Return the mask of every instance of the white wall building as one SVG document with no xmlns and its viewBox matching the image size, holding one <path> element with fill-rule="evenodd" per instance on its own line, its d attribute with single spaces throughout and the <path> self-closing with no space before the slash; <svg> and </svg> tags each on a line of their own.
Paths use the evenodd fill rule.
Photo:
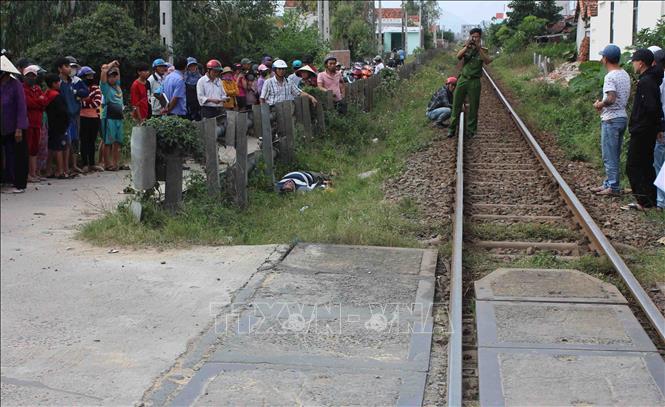
<svg viewBox="0 0 665 407">
<path fill-rule="evenodd" d="M 600 60 L 599 52 L 609 43 L 613 43 L 619 46 L 623 52 L 627 46 L 632 45 L 634 34 L 645 28 L 652 28 L 656 26 L 658 19 L 665 17 L 665 1 L 651 0 L 598 0 L 597 5 L 597 13 L 588 13 L 586 21 L 581 19 L 578 21 L 577 36 L 578 51 L 584 36 L 589 36 L 590 40 L 589 47 L 589 60 Z M 582 7 L 594 2 L 588 0 L 579 2 Z M 656 44 L 661 46 L 665 44 Z"/>
</svg>

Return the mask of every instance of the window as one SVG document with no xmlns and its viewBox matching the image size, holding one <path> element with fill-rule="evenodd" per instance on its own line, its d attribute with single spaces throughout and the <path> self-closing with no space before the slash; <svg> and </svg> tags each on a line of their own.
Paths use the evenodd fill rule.
<svg viewBox="0 0 665 407">
<path fill-rule="evenodd" d="M 167 24 L 165 22 L 165 14 L 167 13 L 163 12 L 162 15 L 162 25 L 163 25 Z"/>
</svg>

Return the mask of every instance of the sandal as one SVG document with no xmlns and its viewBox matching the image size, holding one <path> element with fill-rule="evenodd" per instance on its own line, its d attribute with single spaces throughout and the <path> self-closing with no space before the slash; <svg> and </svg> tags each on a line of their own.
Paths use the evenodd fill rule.
<svg viewBox="0 0 665 407">
<path fill-rule="evenodd" d="M 130 170 L 130 167 L 127 165 L 120 165 L 118 168 L 118 170 Z"/>
<path fill-rule="evenodd" d="M 620 209 L 625 210 L 630 210 L 645 211 L 645 208 L 641 205 L 637 203 L 630 203 L 627 205 L 623 206 L 622 205 Z"/>
</svg>

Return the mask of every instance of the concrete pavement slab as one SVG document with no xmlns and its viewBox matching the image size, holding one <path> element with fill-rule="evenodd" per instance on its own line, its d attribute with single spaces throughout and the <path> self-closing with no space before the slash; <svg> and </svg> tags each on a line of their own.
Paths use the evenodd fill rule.
<svg viewBox="0 0 665 407">
<path fill-rule="evenodd" d="M 2 195 L 1 300 L 2 405 L 131 405 L 141 400 L 143 394 L 160 374 L 172 367 L 212 323 L 211 304 L 226 305 L 276 249 L 275 245 L 244 247 L 200 247 L 188 249 L 148 250 L 115 249 L 94 247 L 73 238 L 77 226 L 112 208 L 126 196 L 120 192 L 127 183 L 123 173 L 102 173 L 66 181 L 55 180 L 49 185 L 31 186 L 24 195 Z"/>
<path fill-rule="evenodd" d="M 560 269 L 538 269 L 504 268 L 498 269 L 481 279 L 475 282 L 475 292 L 477 300 L 514 300 L 525 301 L 611 303 L 623 304 L 628 303 L 615 286 L 576 270 Z"/>
<path fill-rule="evenodd" d="M 577 349 L 642 351 L 656 351 L 655 347 L 634 316 L 629 307 L 622 305 L 544 303 L 489 301 L 477 301 L 476 308 L 479 346 L 492 347 L 511 347 Z"/>
<path fill-rule="evenodd" d="M 572 351 L 537 349 L 479 348 L 480 386 L 480 404 L 484 406 L 552 406 L 572 405 L 579 406 L 660 406 L 665 405 L 665 364 L 659 354 L 638 352 Z"/>
<path fill-rule="evenodd" d="M 170 405 L 256 405 L 268 400 L 268 404 L 335 405 L 415 405 L 421 403 L 428 369 L 432 327 L 431 310 L 436 253 L 432 251 L 349 246 L 298 244 L 265 278 L 242 311 L 234 313 L 224 322 L 217 349 L 201 368 L 171 401 Z M 427 302 L 425 309 L 414 312 L 413 304 L 421 300 Z"/>
</svg>

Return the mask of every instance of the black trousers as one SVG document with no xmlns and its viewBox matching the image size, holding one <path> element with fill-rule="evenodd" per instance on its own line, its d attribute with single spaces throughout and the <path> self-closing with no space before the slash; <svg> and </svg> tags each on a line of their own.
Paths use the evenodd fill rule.
<svg viewBox="0 0 665 407">
<path fill-rule="evenodd" d="M 221 107 L 220 107 L 201 106 L 201 111 L 200 111 L 202 119 L 203 118 L 213 118 L 222 115 L 223 111 Z"/>
<path fill-rule="evenodd" d="M 100 126 L 100 118 L 95 118 L 81 117 L 80 137 L 81 143 L 82 166 L 95 166 L 96 141 Z"/>
<path fill-rule="evenodd" d="M 26 189 L 27 185 L 28 167 L 28 150 L 27 139 L 24 133 L 20 142 L 16 142 L 15 133 L 12 132 L 3 136 L 3 140 L 5 147 L 5 164 L 9 167 L 7 172 L 13 172 L 12 177 L 14 187 L 18 189 Z"/>
<path fill-rule="evenodd" d="M 639 204 L 645 207 L 653 207 L 656 203 L 656 188 L 653 184 L 656 176 L 653 165 L 654 157 L 654 149 L 657 132 L 649 132 L 647 133 L 632 133 L 628 144 L 628 148 L 626 170 L 634 197 Z"/>
</svg>

